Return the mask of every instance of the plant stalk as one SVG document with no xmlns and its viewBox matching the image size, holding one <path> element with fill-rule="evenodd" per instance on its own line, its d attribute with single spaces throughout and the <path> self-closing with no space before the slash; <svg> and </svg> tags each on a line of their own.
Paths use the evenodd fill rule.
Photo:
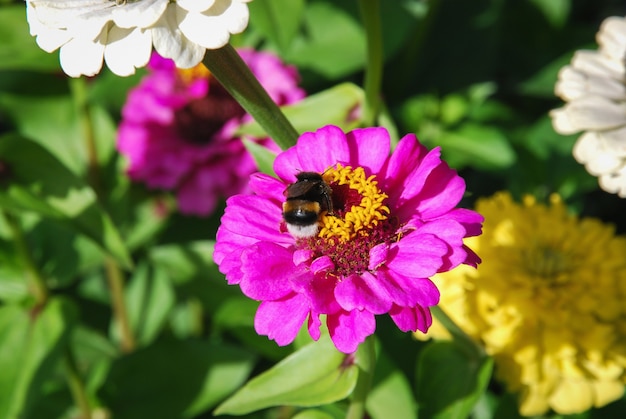
<svg viewBox="0 0 626 419">
<path fill-rule="evenodd" d="M 102 200 L 102 189 L 94 127 L 93 126 L 88 98 L 86 80 L 82 78 L 70 79 L 70 84 L 77 114 L 83 130 L 88 161 L 88 176 L 90 184 L 99 200 Z M 124 280 L 122 270 L 112 257 L 105 255 L 105 272 L 112 302 L 113 317 L 120 328 L 122 352 L 132 352 L 137 344 L 131 327 L 124 297 Z"/>
<path fill-rule="evenodd" d="M 47 302 L 49 295 L 49 291 L 44 277 L 38 268 L 23 232 L 22 227 L 17 217 L 5 210 L 1 210 L 2 215 L 5 219 L 13 237 L 13 239 L 19 258 L 23 264 L 27 274 L 28 287 L 34 298 L 36 307 L 43 307 Z"/>
<path fill-rule="evenodd" d="M 219 49 L 207 50 L 203 62 L 212 74 L 241 106 L 254 118 L 281 149 L 285 150 L 295 144 L 299 134 L 280 109 L 271 98 L 233 47 L 228 44 Z"/>
<path fill-rule="evenodd" d="M 366 411 L 366 402 L 373 380 L 376 361 L 375 340 L 374 335 L 370 335 L 359 347 L 356 353 L 356 358 L 355 362 L 359 369 L 359 373 L 356 385 L 354 389 L 348 410 L 346 414 L 346 419 L 361 419 L 365 417 Z"/>
<path fill-rule="evenodd" d="M 382 79 L 384 57 L 383 57 L 382 34 L 380 15 L 380 4 L 379 0 L 359 0 L 359 5 L 366 34 L 367 46 L 367 60 L 364 79 L 365 99 L 365 104 L 362 121 L 365 126 L 372 126 L 376 125 L 381 106 L 380 102 L 381 100 L 380 95 Z"/>
</svg>

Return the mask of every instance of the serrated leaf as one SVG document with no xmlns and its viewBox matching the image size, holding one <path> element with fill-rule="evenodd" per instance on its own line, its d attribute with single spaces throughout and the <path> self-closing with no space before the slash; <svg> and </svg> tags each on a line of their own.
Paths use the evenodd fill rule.
<svg viewBox="0 0 626 419">
<path fill-rule="evenodd" d="M 215 409 L 215 414 L 227 414 L 240 415 L 272 406 L 290 405 L 307 407 L 331 403 L 346 398 L 353 391 L 358 375 L 358 367 L 354 365 L 347 366 L 343 364 L 347 355 L 337 351 L 330 339 L 323 337 L 317 342 L 312 343 L 304 347 L 283 360 L 270 369 L 255 377 L 236 393 Z"/>
<path fill-rule="evenodd" d="M 116 419 L 133 419 L 140 418 L 163 419 L 193 417 L 214 405 L 235 389 L 239 387 L 250 373 L 254 363 L 254 356 L 236 347 L 215 344 L 197 340 L 171 341 L 160 341 L 117 360 L 111 366 L 105 383 L 97 394 Z"/>
<path fill-rule="evenodd" d="M 479 397 L 485 390 L 490 380 L 494 361 L 489 357 L 476 358 L 473 354 L 468 353 L 462 346 L 454 342 L 446 341 L 433 341 L 421 352 L 417 368 L 417 398 L 419 405 L 419 416 L 435 419 L 452 419 L 468 417 Z"/>
<path fill-rule="evenodd" d="M 70 330 L 77 317 L 74 307 L 69 301 L 58 298 L 50 299 L 40 312 L 31 311 L 16 305 L 0 306 L 0 372 L 0 418 L 13 418 L 25 415 L 28 409 L 41 395 L 43 382 L 53 374 L 55 367 L 67 344 Z"/>
<path fill-rule="evenodd" d="M 282 107 L 283 112 L 299 133 L 313 131 L 323 126 L 330 124 L 338 126 L 347 131 L 355 127 L 359 123 L 350 115 L 363 104 L 364 94 L 359 87 L 351 83 L 343 83 L 310 96 L 296 104 Z M 247 134 L 258 138 L 266 135 L 264 130 L 255 122 L 250 122 L 239 128 L 238 134 Z"/>
<path fill-rule="evenodd" d="M 129 268 L 132 264 L 129 253 L 118 231 L 110 218 L 98 202 L 94 191 L 60 162 L 46 149 L 34 142 L 15 135 L 8 135 L 0 138 L 0 159 L 8 165 L 11 175 L 10 181 L 5 188 L 0 189 L 0 202 L 6 209 L 16 212 L 25 211 L 33 211 L 41 215 L 62 221 L 95 242 L 106 252 L 115 258 L 120 265 Z"/>
<path fill-rule="evenodd" d="M 301 19 L 303 15 L 305 4 L 304 0 L 265 0 L 260 2 L 252 2 L 249 4 L 250 12 L 250 21 L 251 25 L 261 32 L 270 40 L 282 51 L 287 51 L 290 45 L 297 33 L 301 23 Z"/>
</svg>

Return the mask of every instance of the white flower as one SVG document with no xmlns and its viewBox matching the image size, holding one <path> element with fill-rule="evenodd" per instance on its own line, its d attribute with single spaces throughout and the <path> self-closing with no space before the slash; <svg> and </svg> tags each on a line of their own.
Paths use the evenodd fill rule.
<svg viewBox="0 0 626 419">
<path fill-rule="evenodd" d="M 136 68 L 146 66 L 153 47 L 161 56 L 173 59 L 179 68 L 190 68 L 201 62 L 206 49 L 217 49 L 228 43 L 230 35 L 242 32 L 248 24 L 247 0 L 26 0 L 28 21 L 31 35 L 35 36 L 39 46 L 49 53 L 60 48 L 60 61 L 63 69 L 69 76 L 94 75 L 100 71 L 104 60 L 111 71 L 122 76 L 133 74 Z"/>
<path fill-rule="evenodd" d="M 577 51 L 569 65 L 561 69 L 554 93 L 567 102 L 564 107 L 550 111 L 554 129 L 560 134 L 572 134 L 578 132 L 584 132 L 575 145 L 573 154 L 577 161 L 583 164 L 589 173 L 599 178 L 600 187 L 608 192 L 615 193 L 626 199 L 626 18 L 618 17 L 610 17 L 603 22 L 596 37 L 599 47 L 598 51 Z"/>
</svg>

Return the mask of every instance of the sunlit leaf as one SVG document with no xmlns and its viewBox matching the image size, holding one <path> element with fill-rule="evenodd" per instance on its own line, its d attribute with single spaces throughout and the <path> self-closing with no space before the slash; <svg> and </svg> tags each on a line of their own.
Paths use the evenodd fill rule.
<svg viewBox="0 0 626 419">
<path fill-rule="evenodd" d="M 356 383 L 359 368 L 355 365 L 347 366 L 343 364 L 347 355 L 337 351 L 329 339 L 323 338 L 317 342 L 307 345 L 283 360 L 270 369 L 255 377 L 236 393 L 215 409 L 215 414 L 229 414 L 240 415 L 272 406 L 289 405 L 302 406 L 306 407 L 326 404 L 346 398 L 352 391 Z"/>
</svg>

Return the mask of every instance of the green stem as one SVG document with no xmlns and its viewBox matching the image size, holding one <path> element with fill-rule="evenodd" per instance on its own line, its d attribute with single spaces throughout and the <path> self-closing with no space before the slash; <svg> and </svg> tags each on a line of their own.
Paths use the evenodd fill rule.
<svg viewBox="0 0 626 419">
<path fill-rule="evenodd" d="M 95 131 L 93 126 L 88 98 L 88 89 L 84 78 L 74 78 L 69 81 L 79 121 L 82 126 L 88 162 L 88 179 L 99 200 L 103 195 L 100 174 L 100 168 L 95 137 Z M 136 346 L 127 311 L 124 296 L 124 279 L 122 271 L 113 258 L 105 256 L 105 272 L 111 297 L 113 314 L 115 321 L 120 326 L 121 342 L 121 349 L 126 352 L 131 352 Z"/>
<path fill-rule="evenodd" d="M 346 414 L 346 419 L 361 419 L 365 417 L 366 409 L 366 400 L 372 384 L 375 368 L 376 361 L 375 338 L 371 334 L 359 347 L 356 353 L 356 358 L 355 362 L 359 369 L 359 373 L 356 385 L 352 395 L 350 405 Z"/>
<path fill-rule="evenodd" d="M 439 306 L 434 306 L 429 308 L 434 316 L 445 328 L 452 336 L 454 340 L 469 350 L 478 358 L 482 358 L 485 354 L 484 349 L 461 329 Z"/>
<path fill-rule="evenodd" d="M 84 383 L 78 371 L 73 355 L 68 348 L 64 355 L 64 366 L 67 373 L 66 376 L 72 397 L 81 414 L 81 419 L 92 419 L 92 413 L 91 408 Z"/>
<path fill-rule="evenodd" d="M 286 149 L 294 145 L 299 135 L 280 109 L 271 98 L 233 47 L 229 44 L 221 48 L 213 50 L 207 49 L 203 62 L 212 74 L 241 106 L 254 118 L 281 149 Z"/>
<path fill-rule="evenodd" d="M 106 275 L 111 298 L 114 317 L 120 328 L 121 344 L 121 350 L 127 353 L 134 351 L 136 345 L 136 341 L 130 323 L 124 295 L 124 279 L 121 270 L 115 261 L 111 257 L 106 257 L 105 264 Z"/>
<path fill-rule="evenodd" d="M 359 0 L 359 4 L 366 33 L 367 45 L 367 64 L 365 70 L 364 89 L 365 87 L 365 105 L 363 115 L 363 122 L 365 126 L 375 126 L 378 114 L 380 110 L 380 93 L 382 80 L 383 66 L 383 57 L 382 32 L 380 18 L 380 7 L 379 0 Z"/>
<path fill-rule="evenodd" d="M 24 266 L 27 276 L 28 286 L 35 300 L 35 304 L 38 308 L 44 306 L 48 299 L 49 295 L 49 291 L 44 277 L 38 268 L 26 239 L 23 233 L 21 225 L 17 217 L 2 209 L 1 214 L 5 219 L 13 237 L 13 239 L 18 255 Z"/>
</svg>

